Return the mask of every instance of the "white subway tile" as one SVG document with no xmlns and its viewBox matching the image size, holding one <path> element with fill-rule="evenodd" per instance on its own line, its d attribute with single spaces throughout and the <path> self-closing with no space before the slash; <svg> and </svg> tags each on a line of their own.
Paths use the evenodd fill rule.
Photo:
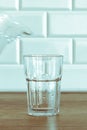
<svg viewBox="0 0 87 130">
<path fill-rule="evenodd" d="M 74 51 L 75 55 L 75 63 L 83 64 L 87 64 L 87 37 L 86 39 L 82 38 L 78 38 L 80 39 L 76 39 L 75 44 L 75 53 Z"/>
<path fill-rule="evenodd" d="M 72 92 L 87 92 L 87 65 L 64 65 L 63 68 L 63 75 L 61 85 L 61 91 Z"/>
<path fill-rule="evenodd" d="M 48 15 L 48 35 L 51 36 L 62 36 L 60 35 L 65 36 L 73 36 L 71 37 L 76 36 L 74 37 L 79 36 L 87 36 L 87 12 L 77 12 L 73 11 L 75 12 L 50 12 Z"/>
<path fill-rule="evenodd" d="M 0 54 L 0 64 L 17 64 L 16 53 L 16 42 L 14 42 L 10 44 L 9 42 L 8 46 L 7 44 L 1 53 Z M 3 43 L 2 42 L 2 44 L 3 44 Z"/>
<path fill-rule="evenodd" d="M 14 91 L 15 92 L 22 91 L 26 91 L 27 89 L 27 88 L 24 72 L 24 67 L 20 65 L 0 65 L 0 92 L 4 92 L 2 91 L 6 92 L 10 91 L 10 92 Z"/>
<path fill-rule="evenodd" d="M 22 39 L 22 58 L 23 56 L 23 55 L 30 54 L 59 54 L 64 55 L 64 63 L 71 63 L 72 61 L 72 44 L 71 39 L 65 39 L 49 38 L 43 38 L 27 39 L 28 38 L 24 39 L 26 38 Z"/>
<path fill-rule="evenodd" d="M 44 9 L 42 8 L 47 9 L 67 9 L 71 8 L 71 3 L 70 5 L 71 1 L 70 3 L 71 0 L 35 0 L 27 1 L 29 0 L 25 1 L 27 0 L 22 0 L 22 9 L 33 9 L 37 8 L 38 9 Z"/>
<path fill-rule="evenodd" d="M 16 9 L 16 0 L 1 0 L 0 3 L 0 10 L 5 10 L 6 9 L 7 10 L 12 9 Z"/>
<path fill-rule="evenodd" d="M 87 0 L 75 0 L 75 1 L 74 5 L 76 9 L 87 9 Z"/>
</svg>

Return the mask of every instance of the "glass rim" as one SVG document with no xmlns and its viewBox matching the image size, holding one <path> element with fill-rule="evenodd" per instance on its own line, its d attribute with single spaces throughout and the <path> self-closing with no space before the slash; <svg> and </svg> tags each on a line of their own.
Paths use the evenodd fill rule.
<svg viewBox="0 0 87 130">
<path fill-rule="evenodd" d="M 27 55 L 23 55 L 24 59 L 26 57 L 62 57 L 63 58 L 65 56 L 58 54 L 60 55 L 54 54 L 31 54 Z"/>
</svg>

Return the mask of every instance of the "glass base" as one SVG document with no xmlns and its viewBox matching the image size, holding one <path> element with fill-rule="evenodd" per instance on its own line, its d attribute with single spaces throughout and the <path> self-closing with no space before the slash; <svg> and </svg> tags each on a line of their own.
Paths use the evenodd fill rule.
<svg viewBox="0 0 87 130">
<path fill-rule="evenodd" d="M 55 111 L 51 109 L 52 110 L 44 110 L 39 109 L 35 110 L 30 110 L 28 111 L 28 115 L 35 116 L 52 116 L 59 115 L 59 111 L 57 112 L 55 112 Z"/>
</svg>

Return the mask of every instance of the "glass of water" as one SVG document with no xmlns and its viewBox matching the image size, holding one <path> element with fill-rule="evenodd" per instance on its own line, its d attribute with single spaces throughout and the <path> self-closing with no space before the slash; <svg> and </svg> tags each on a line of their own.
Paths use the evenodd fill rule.
<svg viewBox="0 0 87 130">
<path fill-rule="evenodd" d="M 60 105 L 60 96 L 61 90 L 60 92 L 61 86 L 62 71 L 63 61 L 63 56 L 61 55 L 24 55 L 24 68 L 26 76 L 27 86 L 27 100 L 28 110 L 28 114 L 34 116 L 48 116 L 57 115 L 59 113 Z"/>
</svg>

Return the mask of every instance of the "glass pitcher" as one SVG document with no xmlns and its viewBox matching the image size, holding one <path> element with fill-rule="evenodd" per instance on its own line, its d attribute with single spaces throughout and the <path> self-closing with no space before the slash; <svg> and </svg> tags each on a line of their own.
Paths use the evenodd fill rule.
<svg viewBox="0 0 87 130">
<path fill-rule="evenodd" d="M 11 15 L 10 18 L 8 15 L 4 14 L 5 15 L 0 15 L 0 54 L 2 51 L 8 43 L 12 43 L 12 41 L 13 41 L 17 38 L 26 37 L 24 36 L 29 36 L 30 34 L 30 29 L 26 26 L 16 21 L 11 19 Z"/>
</svg>

